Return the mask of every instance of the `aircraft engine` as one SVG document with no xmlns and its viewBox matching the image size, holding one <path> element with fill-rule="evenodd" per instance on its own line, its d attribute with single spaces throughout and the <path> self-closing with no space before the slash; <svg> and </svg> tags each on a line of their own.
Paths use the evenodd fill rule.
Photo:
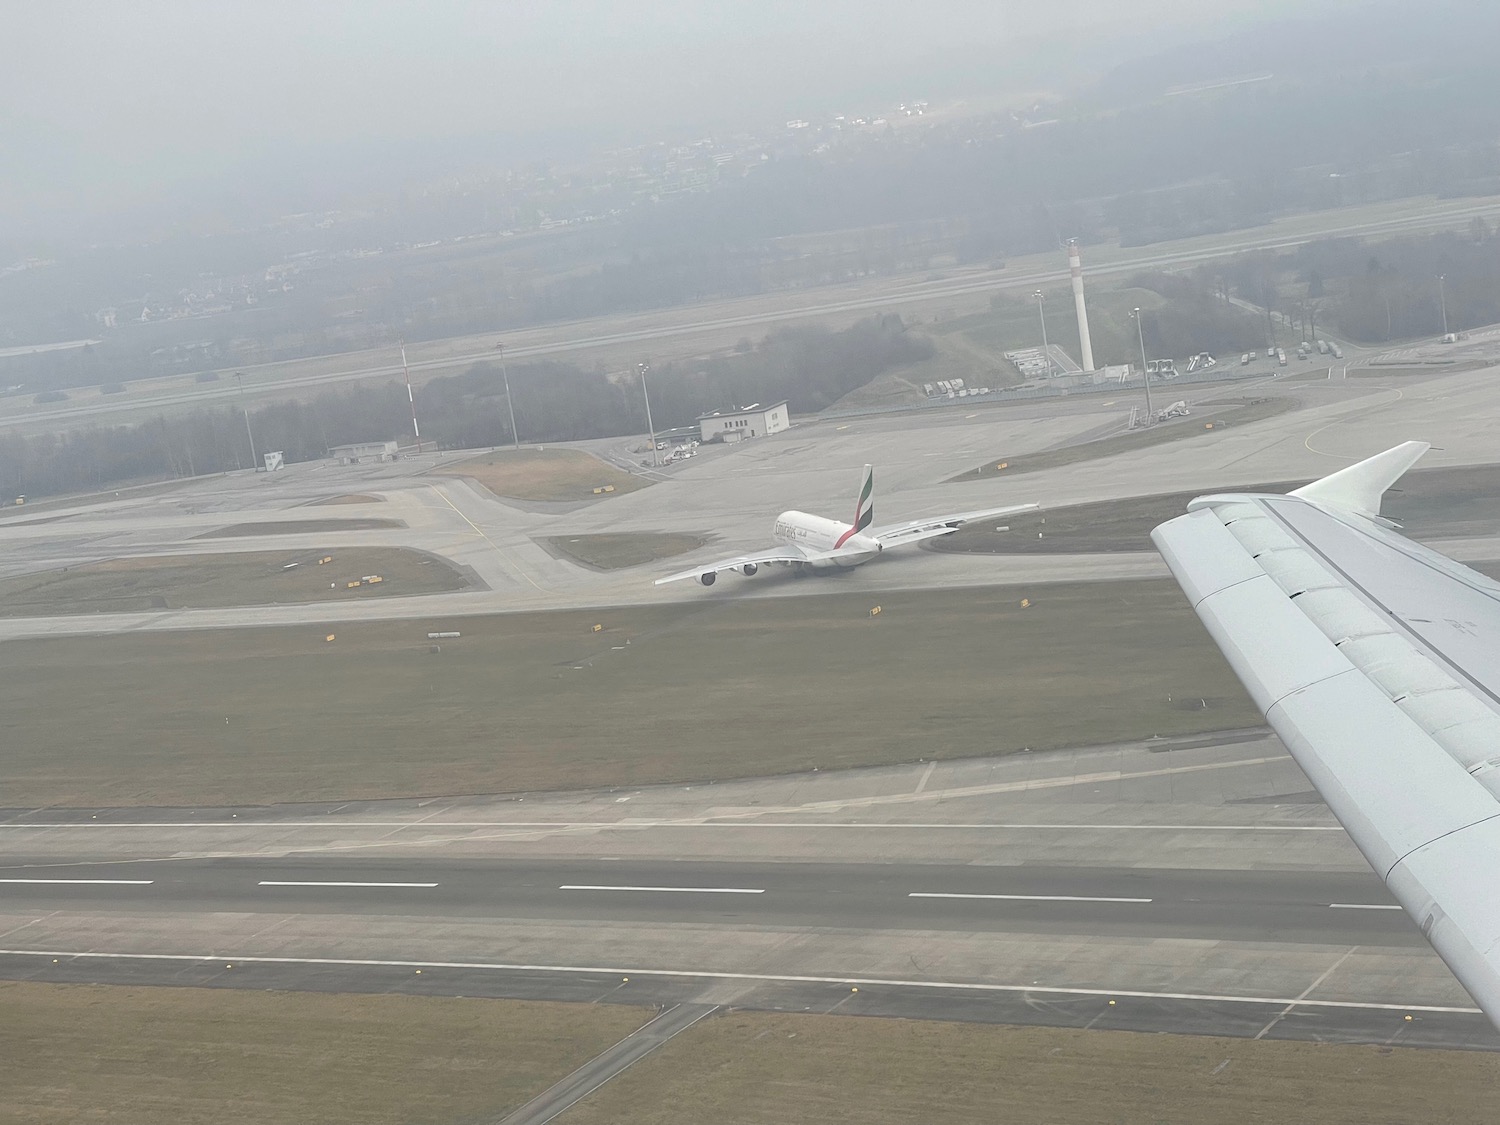
<svg viewBox="0 0 1500 1125">
<path fill-rule="evenodd" d="M 746 563 L 741 567 L 742 573 L 746 576 L 752 576 L 758 572 L 758 564 L 754 563 Z"/>
<path fill-rule="evenodd" d="M 706 572 L 700 575 L 699 580 L 704 587 L 713 586 L 717 576 L 715 572 Z"/>
</svg>

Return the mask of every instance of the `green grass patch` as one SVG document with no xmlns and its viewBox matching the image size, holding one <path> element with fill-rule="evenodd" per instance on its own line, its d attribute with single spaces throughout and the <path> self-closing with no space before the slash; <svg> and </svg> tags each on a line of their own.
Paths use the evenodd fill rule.
<svg viewBox="0 0 1500 1125">
<path fill-rule="evenodd" d="M 0 788 L 12 806 L 211 805 L 513 791 L 693 781 L 1014 752 L 1248 727 L 1262 720 L 1172 581 L 1157 580 L 682 602 L 608 609 L 441 619 L 20 640 L 0 645 L 0 713 L 7 715 L 6 754 L 0 757 Z M 461 630 L 434 653 L 427 632 Z"/>
<path fill-rule="evenodd" d="M 88 1122 L 171 1122 L 175 1125 L 259 1125 L 266 1122 L 317 1122 L 321 1125 L 400 1125 L 411 1122 L 497 1121 L 645 1022 L 652 1013 L 641 1008 L 485 999 L 192 988 L 144 988 L 0 982 L 0 1054 L 6 1075 L 0 1086 L 0 1120 L 18 1125 Z"/>
<path fill-rule="evenodd" d="M 464 574 L 440 558 L 401 548 L 343 548 L 339 549 L 124 558 L 0 580 L 0 616 L 36 616 L 337 601 L 454 591 L 470 585 Z M 380 583 L 363 582 L 368 576 L 379 576 Z"/>
<path fill-rule="evenodd" d="M 904 1125 L 913 1121 L 949 1125 L 1071 1125 L 1082 1122 L 1134 1125 L 1201 1125 L 1206 1122 L 1318 1122 L 1324 1125 L 1394 1125 L 1407 1122 L 1484 1123 L 1493 1120 L 1493 1092 L 1500 1075 L 1500 1055 L 1481 1052 L 1087 1030 L 1005 1026 L 736 1011 L 701 1022 L 605 1085 L 559 1119 L 560 1125 L 690 1125 L 720 1121 L 748 1125 L 818 1122 L 828 1125 Z"/>
<path fill-rule="evenodd" d="M 545 541 L 552 549 L 585 565 L 602 570 L 622 569 L 670 558 L 702 547 L 709 541 L 692 533 L 616 533 L 550 537 Z"/>
<path fill-rule="evenodd" d="M 1001 454 L 972 469 L 951 478 L 950 483 L 987 479 L 997 476 L 1009 476 L 1058 468 L 1177 441 L 1199 438 L 1207 441 L 1222 428 L 1245 425 L 1281 415 L 1300 406 L 1299 400 L 1283 396 L 1271 398 L 1227 399 L 1195 404 L 1193 416 L 1093 441 L 1014 458 Z M 1163 384 L 1161 397 L 1156 400 L 1163 407 L 1173 400 L 1173 387 Z"/>
<path fill-rule="evenodd" d="M 1006 518 L 1007 531 L 997 532 L 993 521 L 973 521 L 954 534 L 926 543 L 927 549 L 946 552 L 990 554 L 1058 554 L 1151 551 L 1150 531 L 1158 524 L 1185 513 L 1190 500 L 1207 492 L 1286 493 L 1308 482 L 1299 480 L 1237 485 L 1085 504 L 1019 514 Z M 1492 536 L 1500 525 L 1500 465 L 1418 470 L 1405 476 L 1383 501 L 1383 513 L 1400 524 L 1408 537 L 1428 540 Z M 1492 574 L 1494 564 L 1470 563 L 1476 569 Z"/>
<path fill-rule="evenodd" d="M 562 502 L 598 499 L 638 490 L 652 482 L 608 465 L 593 455 L 568 448 L 527 448 L 519 450 L 496 451 L 434 470 L 435 474 L 467 477 L 474 480 L 499 497 L 532 501 Z"/>
</svg>

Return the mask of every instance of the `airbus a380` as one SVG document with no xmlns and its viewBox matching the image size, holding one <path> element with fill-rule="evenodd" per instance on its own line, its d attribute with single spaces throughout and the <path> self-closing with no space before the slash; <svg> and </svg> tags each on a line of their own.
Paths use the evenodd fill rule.
<svg viewBox="0 0 1500 1125">
<path fill-rule="evenodd" d="M 696 577 L 705 586 L 713 585 L 719 573 L 734 570 L 750 577 L 763 565 L 772 564 L 817 570 L 854 567 L 877 557 L 887 548 L 906 545 L 951 534 L 970 520 L 998 517 L 1037 508 L 1037 504 L 1024 504 L 924 518 L 877 528 L 873 524 L 873 467 L 865 465 L 853 519 L 850 524 L 795 510 L 786 511 L 777 517 L 771 532 L 779 547 L 709 563 L 656 580 L 657 585 Z"/>
</svg>

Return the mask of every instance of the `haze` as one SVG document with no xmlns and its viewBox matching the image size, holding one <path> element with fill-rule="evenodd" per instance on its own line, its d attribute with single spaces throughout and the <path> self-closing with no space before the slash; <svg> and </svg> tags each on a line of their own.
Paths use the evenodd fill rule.
<svg viewBox="0 0 1500 1125">
<path fill-rule="evenodd" d="M 242 3 L 22 4 L 11 0 L 7 19 L 14 49 L 0 80 L 0 136 L 10 173 L 0 192 L 0 219 L 9 240 L 75 228 L 80 219 L 115 216 L 145 204 L 191 212 L 226 192 L 265 196 L 288 208 L 328 203 L 328 196 L 526 157 L 655 137 L 668 130 L 720 129 L 913 97 L 976 98 L 1067 86 L 1130 55 L 1297 8 L 1292 4 L 1232 0 L 1211 7 L 1179 0 L 1068 0 L 1054 4 L 949 2 L 921 6 L 885 0 L 818 3 L 695 4 L 672 0 L 625 6 L 581 0 L 564 4 Z"/>
</svg>

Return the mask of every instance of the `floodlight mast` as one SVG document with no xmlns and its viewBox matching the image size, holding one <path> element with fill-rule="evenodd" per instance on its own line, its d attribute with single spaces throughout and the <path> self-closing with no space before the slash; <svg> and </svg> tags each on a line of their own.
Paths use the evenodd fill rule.
<svg viewBox="0 0 1500 1125">
<path fill-rule="evenodd" d="M 1052 362 L 1047 337 L 1044 306 L 1045 296 L 1042 290 L 1038 289 L 1032 294 L 1038 305 L 1043 346 L 1043 353 L 1046 364 L 1046 377 L 1050 379 L 1052 372 Z"/>
<path fill-rule="evenodd" d="M 516 424 L 515 415 L 504 355 L 504 344 L 503 342 L 495 344 L 495 349 L 499 354 L 499 358 L 502 371 L 502 377 L 505 388 L 506 398 L 513 440 L 513 448 L 519 452 L 519 436 Z"/>
<path fill-rule="evenodd" d="M 245 421 L 252 457 L 252 471 L 259 471 L 259 459 L 254 440 L 248 410 L 245 404 L 244 395 L 243 373 L 236 371 L 235 376 L 238 384 L 240 403 Z"/>
<path fill-rule="evenodd" d="M 1147 369 L 1146 355 L 1143 338 L 1142 317 L 1142 310 L 1137 306 L 1130 314 L 1137 324 L 1145 392 L 1148 425 L 1153 424 L 1155 420 L 1155 414 L 1152 406 L 1149 382 L 1150 373 Z"/>
<path fill-rule="evenodd" d="M 413 424 L 414 436 L 416 440 L 418 454 L 422 453 L 422 441 L 420 435 L 414 401 L 414 396 L 409 373 L 406 352 L 404 346 L 404 339 L 400 343 L 400 348 L 403 368 Z"/>
<path fill-rule="evenodd" d="M 659 467 L 654 429 L 654 425 L 652 421 L 648 387 L 647 386 L 647 375 L 650 363 L 643 361 L 637 364 L 637 369 L 640 376 L 648 425 L 648 439 L 650 447 L 653 467 Z"/>
</svg>

